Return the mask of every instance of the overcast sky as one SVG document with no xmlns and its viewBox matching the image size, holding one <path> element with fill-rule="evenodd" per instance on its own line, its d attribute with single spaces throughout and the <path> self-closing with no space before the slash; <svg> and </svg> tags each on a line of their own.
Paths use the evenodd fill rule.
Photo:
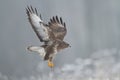
<svg viewBox="0 0 120 80">
<path fill-rule="evenodd" d="M 39 74 L 45 74 L 51 71 L 50 70 L 47 66 L 47 63 L 42 60 L 37 54 L 28 54 L 32 52 L 26 51 L 26 47 L 32 45 L 39 45 L 41 44 L 32 29 L 27 19 L 27 15 L 26 14 L 25 9 L 27 5 L 32 5 L 32 6 L 37 8 L 38 9 L 38 13 L 41 13 L 42 17 L 45 22 L 48 22 L 51 17 L 57 15 L 63 18 L 63 21 L 65 21 L 67 26 L 67 34 L 65 38 L 65 41 L 69 43 L 71 46 L 71 48 L 66 49 L 60 52 L 61 53 L 56 56 L 54 63 L 55 61 L 55 68 L 60 68 L 58 67 L 64 68 L 64 65 L 68 64 L 70 66 L 75 63 L 76 59 L 83 59 L 83 66 L 85 60 L 89 58 L 93 60 L 94 62 L 94 58 L 89 57 L 95 53 L 97 54 L 101 54 L 102 52 L 100 51 L 108 50 L 108 54 L 114 53 L 115 52 L 110 52 L 115 50 L 117 55 L 119 55 L 120 46 L 120 1 L 118 0 L 0 0 L 0 80 L 13 80 L 12 78 L 20 80 L 29 80 L 27 79 L 21 79 L 24 77 L 28 77 L 32 75 Z M 114 61 L 118 60 L 119 62 L 119 56 L 118 57 L 114 57 Z M 114 64 L 115 66 L 119 63 L 115 62 Z M 117 69 L 119 71 L 120 69 L 120 65 Z M 109 60 L 113 59 L 110 56 Z M 36 79 L 36 78 L 32 80 L 37 80 L 40 78 Z M 95 66 L 97 71 L 98 67 Z M 77 80 L 76 78 L 72 80 Z M 110 63 L 110 65 L 112 64 L 114 63 Z M 103 70 L 106 69 L 105 67 Z M 41 63 L 41 68 L 40 66 Z M 38 72 L 37 70 L 38 67 Z M 92 68 L 87 68 L 90 69 Z M 115 73 L 110 73 L 113 74 Z"/>
</svg>

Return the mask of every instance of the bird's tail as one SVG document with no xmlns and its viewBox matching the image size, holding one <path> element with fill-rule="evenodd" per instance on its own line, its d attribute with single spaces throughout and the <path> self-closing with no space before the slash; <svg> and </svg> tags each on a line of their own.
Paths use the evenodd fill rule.
<svg viewBox="0 0 120 80">
<path fill-rule="evenodd" d="M 28 49 L 27 50 L 31 51 L 32 52 L 37 52 L 43 59 L 46 53 L 44 48 L 39 46 L 30 46 L 26 48 Z"/>
</svg>

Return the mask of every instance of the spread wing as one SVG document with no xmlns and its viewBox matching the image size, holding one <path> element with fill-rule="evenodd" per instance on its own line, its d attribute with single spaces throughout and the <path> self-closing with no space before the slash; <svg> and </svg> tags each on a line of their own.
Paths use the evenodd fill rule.
<svg viewBox="0 0 120 80">
<path fill-rule="evenodd" d="M 49 40 L 48 30 L 46 26 L 44 24 L 41 18 L 41 14 L 39 17 L 36 7 L 34 10 L 32 7 L 32 6 L 28 7 L 26 9 L 27 16 L 28 14 L 28 19 L 33 29 L 41 42 L 44 42 Z"/>
<path fill-rule="evenodd" d="M 50 19 L 50 22 L 48 24 L 49 27 L 52 31 L 56 39 L 58 39 L 63 40 L 65 35 L 66 35 L 67 32 L 66 27 L 65 21 L 64 23 L 61 17 L 59 19 L 58 16 L 54 17 L 54 15 L 52 19 Z"/>
</svg>

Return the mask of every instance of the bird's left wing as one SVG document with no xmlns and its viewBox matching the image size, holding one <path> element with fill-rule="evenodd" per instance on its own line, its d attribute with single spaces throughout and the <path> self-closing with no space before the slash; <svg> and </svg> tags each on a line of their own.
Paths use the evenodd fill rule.
<svg viewBox="0 0 120 80">
<path fill-rule="evenodd" d="M 28 19 L 33 29 L 41 42 L 44 42 L 49 40 L 49 37 L 47 28 L 44 24 L 41 18 L 41 14 L 39 17 L 36 7 L 35 9 L 31 8 L 33 7 L 31 6 L 26 8 L 26 12 L 28 16 Z"/>
<path fill-rule="evenodd" d="M 54 35 L 56 39 L 63 40 L 65 35 L 66 35 L 67 32 L 66 27 L 65 21 L 64 23 L 61 17 L 59 19 L 58 16 L 53 17 L 55 16 L 52 17 L 54 18 L 50 19 L 50 23 L 49 21 L 48 24 L 49 28 L 53 31 L 52 32 Z"/>
</svg>

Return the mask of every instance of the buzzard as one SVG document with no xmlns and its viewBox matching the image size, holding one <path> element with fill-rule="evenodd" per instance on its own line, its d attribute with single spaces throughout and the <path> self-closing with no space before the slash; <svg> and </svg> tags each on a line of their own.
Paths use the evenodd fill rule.
<svg viewBox="0 0 120 80">
<path fill-rule="evenodd" d="M 48 23 L 44 23 L 42 19 L 41 14 L 38 14 L 37 9 L 32 7 L 33 6 L 27 6 L 26 11 L 28 18 L 29 21 L 33 29 L 37 36 L 41 43 L 42 41 L 43 45 L 39 46 L 29 46 L 27 49 L 32 52 L 36 52 L 40 54 L 39 55 L 43 57 L 44 60 L 48 60 L 48 66 L 50 67 L 54 67 L 53 60 L 55 56 L 59 51 L 64 49 L 70 46 L 67 42 L 63 41 L 64 38 L 67 32 L 65 21 L 64 23 L 61 17 L 60 18 L 57 16 L 53 16 Z"/>
</svg>

